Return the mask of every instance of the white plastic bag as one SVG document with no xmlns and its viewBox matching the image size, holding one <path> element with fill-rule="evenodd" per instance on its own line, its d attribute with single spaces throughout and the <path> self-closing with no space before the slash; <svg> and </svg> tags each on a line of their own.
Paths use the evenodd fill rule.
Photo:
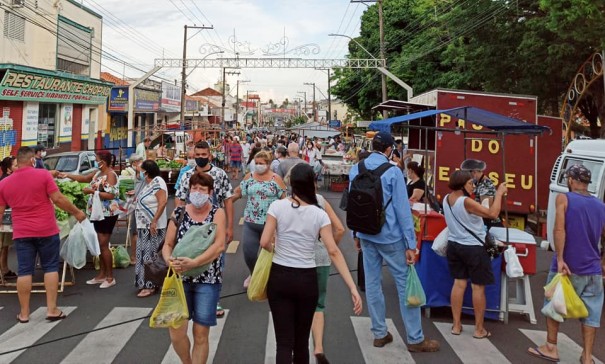
<svg viewBox="0 0 605 364">
<path fill-rule="evenodd" d="M 563 289 L 562 284 L 560 281 L 557 285 L 553 296 L 551 302 L 555 311 L 560 314 L 560 315 L 565 316 L 567 315 L 567 311 L 565 297 Z"/>
<path fill-rule="evenodd" d="M 432 244 L 432 249 L 436 254 L 440 256 L 445 257 L 447 252 L 447 248 L 449 235 L 449 230 L 446 226 L 437 236 L 434 240 Z"/>
<path fill-rule="evenodd" d="M 100 248 L 97 234 L 92 223 L 88 219 L 84 219 L 80 224 L 82 229 L 82 234 L 89 252 L 94 256 L 100 256 Z"/>
<path fill-rule="evenodd" d="M 548 303 L 542 308 L 541 313 L 549 317 L 558 322 L 564 322 L 564 318 L 558 313 L 557 313 L 555 309 L 554 310 L 553 302 L 551 301 Z"/>
<path fill-rule="evenodd" d="M 92 209 L 90 217 L 91 222 L 92 221 L 100 221 L 104 220 L 104 217 L 102 203 L 100 198 L 99 191 L 95 191 L 93 196 L 92 197 Z"/>
<path fill-rule="evenodd" d="M 60 252 L 61 257 L 71 266 L 77 269 L 83 268 L 86 264 L 86 249 L 87 249 L 81 224 L 76 224 L 72 229 L 61 249 Z"/>
<path fill-rule="evenodd" d="M 523 268 L 516 253 L 515 247 L 513 245 L 509 245 L 507 249 L 504 252 L 504 256 L 506 263 L 506 273 L 508 277 L 513 278 L 518 278 L 523 276 L 524 274 Z"/>
</svg>

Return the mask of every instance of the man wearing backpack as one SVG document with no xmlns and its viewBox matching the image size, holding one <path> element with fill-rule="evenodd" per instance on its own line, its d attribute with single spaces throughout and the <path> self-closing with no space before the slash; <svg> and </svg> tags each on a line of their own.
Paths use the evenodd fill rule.
<svg viewBox="0 0 605 364">
<path fill-rule="evenodd" d="M 350 229 L 355 231 L 360 240 L 363 258 L 367 302 L 372 324 L 371 330 L 375 338 L 373 343 L 374 347 L 382 347 L 393 341 L 393 336 L 387 330 L 385 319 L 385 302 L 381 284 L 382 280 L 381 274 L 383 261 L 389 267 L 397 288 L 401 313 L 407 335 L 407 347 L 410 352 L 434 352 L 439 350 L 439 342 L 425 338 L 421 325 L 421 307 L 406 307 L 406 285 L 408 274 L 408 265 L 414 264 L 416 252 L 416 239 L 411 211 L 402 172 L 399 168 L 391 168 L 389 160 L 394 148 L 394 139 L 389 132 L 378 132 L 372 142 L 373 152 L 363 161 L 352 167 L 349 175 L 350 183 L 347 207 L 347 224 Z"/>
</svg>

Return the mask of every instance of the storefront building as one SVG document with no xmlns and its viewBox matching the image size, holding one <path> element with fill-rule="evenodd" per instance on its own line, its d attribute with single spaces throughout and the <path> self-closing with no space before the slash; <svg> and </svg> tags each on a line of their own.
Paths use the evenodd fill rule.
<svg viewBox="0 0 605 364">
<path fill-rule="evenodd" d="M 83 76 L 70 75 L 60 72 L 10 64 L 0 64 L 0 109 L 2 113 L 0 117 L 0 158 L 15 154 L 20 146 L 34 146 L 40 143 L 53 152 L 94 149 L 94 141 L 99 119 L 105 114 L 104 106 L 111 88 L 109 84 Z"/>
</svg>

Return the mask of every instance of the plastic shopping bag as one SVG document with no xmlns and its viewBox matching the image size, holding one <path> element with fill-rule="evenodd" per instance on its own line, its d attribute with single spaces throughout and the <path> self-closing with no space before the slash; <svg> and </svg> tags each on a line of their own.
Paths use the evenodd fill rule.
<svg viewBox="0 0 605 364">
<path fill-rule="evenodd" d="M 554 294 L 557 284 L 560 280 L 562 276 L 561 274 L 556 274 L 549 283 L 545 286 L 544 287 L 545 293 L 545 297 L 547 300 L 551 300 L 554 295 Z"/>
<path fill-rule="evenodd" d="M 558 322 L 564 322 L 564 318 L 558 313 L 556 311 L 554 308 L 553 303 L 554 302 L 550 301 L 542 308 L 541 313 L 548 317 L 549 317 Z"/>
<path fill-rule="evenodd" d="M 188 230 L 175 247 L 172 253 L 172 257 L 185 257 L 194 259 L 205 252 L 214 242 L 216 234 L 216 224 L 210 222 L 209 224 L 193 226 Z M 199 275 L 208 270 L 212 262 L 206 264 L 183 272 L 183 275 L 193 277 L 199 276 Z"/>
<path fill-rule="evenodd" d="M 513 278 L 523 277 L 524 273 L 523 268 L 516 253 L 515 247 L 513 245 L 509 245 L 507 249 L 504 252 L 504 256 L 506 263 L 506 273 L 508 277 Z"/>
<path fill-rule="evenodd" d="M 99 193 L 99 191 L 95 191 L 94 195 L 90 198 L 92 198 L 92 202 L 90 220 L 93 221 L 100 221 L 104 220 L 103 208 Z"/>
<path fill-rule="evenodd" d="M 422 306 L 426 304 L 426 297 L 422 285 L 413 264 L 408 267 L 408 274 L 406 286 L 406 306 L 411 307 L 418 307 Z"/>
<path fill-rule="evenodd" d="M 71 266 L 77 269 L 83 268 L 86 264 L 86 244 L 84 240 L 82 227 L 81 224 L 76 224 L 71 230 L 69 235 L 63 245 L 60 251 L 60 256 Z"/>
<path fill-rule="evenodd" d="M 567 313 L 563 316 L 566 318 L 584 318 L 588 316 L 588 312 L 586 307 L 583 302 L 577 294 L 568 276 L 561 276 L 561 282 L 563 293 L 565 300 L 565 304 Z"/>
<path fill-rule="evenodd" d="M 247 294 L 250 301 L 263 301 L 267 299 L 267 285 L 272 264 L 272 261 L 274 253 L 261 248 L 261 251 L 259 255 L 252 274 L 249 286 L 247 290 Z"/>
<path fill-rule="evenodd" d="M 561 315 L 565 317 L 567 314 L 566 306 L 565 297 L 561 281 L 559 281 L 556 286 L 551 302 L 555 311 Z"/>
<path fill-rule="evenodd" d="M 93 225 L 88 219 L 86 219 L 79 224 L 82 229 L 82 235 L 89 251 L 93 256 L 100 256 L 100 248 L 98 238 Z"/>
<path fill-rule="evenodd" d="M 437 236 L 434 240 L 432 244 L 432 249 L 436 254 L 440 256 L 445 257 L 447 253 L 448 240 L 449 236 L 449 230 L 446 226 Z"/>
<path fill-rule="evenodd" d="M 112 255 L 112 260 L 113 260 L 112 264 L 113 268 L 126 268 L 130 266 L 130 257 L 124 246 L 121 245 L 111 246 L 110 248 Z"/>
<path fill-rule="evenodd" d="M 172 267 L 169 267 L 161 292 L 159 301 L 151 316 L 149 324 L 151 328 L 169 328 L 167 327 L 177 328 L 188 321 L 189 317 L 189 312 L 183 286 L 181 277 L 175 273 Z"/>
</svg>

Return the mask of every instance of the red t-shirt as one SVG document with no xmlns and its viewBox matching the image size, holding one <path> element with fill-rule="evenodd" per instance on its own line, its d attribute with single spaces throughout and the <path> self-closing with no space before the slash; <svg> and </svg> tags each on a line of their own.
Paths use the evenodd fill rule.
<svg viewBox="0 0 605 364">
<path fill-rule="evenodd" d="M 50 198 L 50 194 L 59 190 L 51 175 L 48 170 L 42 169 L 35 169 L 32 167 L 21 167 L 13 172 L 11 176 L 0 181 L 0 206 L 9 206 L 12 210 L 13 234 L 13 238 L 44 237 L 56 235 L 59 231 L 55 217 L 54 206 Z"/>
</svg>

